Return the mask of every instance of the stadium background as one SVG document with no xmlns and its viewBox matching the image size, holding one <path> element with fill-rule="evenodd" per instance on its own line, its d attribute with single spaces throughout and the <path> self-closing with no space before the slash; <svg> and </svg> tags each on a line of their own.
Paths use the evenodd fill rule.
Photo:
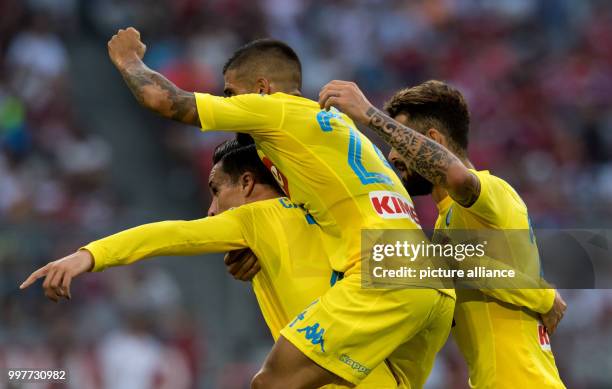
<svg viewBox="0 0 612 389">
<path fill-rule="evenodd" d="M 1 0 L 0 5 L 0 367 L 68 368 L 71 388 L 245 388 L 272 343 L 247 284 L 234 281 L 225 272 L 221 255 L 166 259 L 82 277 L 73 286 L 73 301 L 56 305 L 44 299 L 39 284 L 22 294 L 16 287 L 36 266 L 64 255 L 92 239 L 129 226 L 164 219 L 191 219 L 203 216 L 209 204 L 206 184 L 211 149 L 227 136 L 221 134 L 202 136 L 196 129 L 168 123 L 139 108 L 106 56 L 106 41 L 120 27 L 136 25 L 148 47 L 146 62 L 186 89 L 222 91 L 221 65 L 235 47 L 255 37 L 270 36 L 284 39 L 295 47 L 304 62 L 304 95 L 314 97 L 323 84 L 334 78 L 355 80 L 375 104 L 380 104 L 397 89 L 432 78 L 447 80 L 465 92 L 472 112 L 471 157 L 478 167 L 487 167 L 513 184 L 527 202 L 535 227 L 607 227 L 612 213 L 612 3 L 604 0 L 390 1 L 262 0 L 258 1 L 150 0 Z M 612 384 L 612 291 L 574 290 L 563 293 L 570 308 L 552 341 L 560 372 L 569 388 L 610 388 Z M 451 345 L 440 356 L 427 388 L 465 388 L 466 375 L 462 360 Z M 435 212 L 431 202 L 419 200 L 418 212 L 425 226 L 431 226 Z M 0 377 L 0 389 L 8 386 Z"/>
</svg>

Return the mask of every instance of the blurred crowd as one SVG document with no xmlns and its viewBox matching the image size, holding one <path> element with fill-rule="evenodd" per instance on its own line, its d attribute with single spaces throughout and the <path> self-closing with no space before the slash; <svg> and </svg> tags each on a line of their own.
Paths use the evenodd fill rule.
<svg viewBox="0 0 612 389">
<path fill-rule="evenodd" d="M 270 36 L 288 41 L 300 55 L 304 70 L 304 95 L 315 98 L 320 87 L 333 78 L 356 81 L 373 103 L 380 105 L 400 88 L 436 78 L 458 87 L 468 99 L 472 118 L 470 156 L 475 165 L 507 179 L 525 199 L 536 228 L 606 227 L 612 214 L 612 4 L 605 0 L 420 0 L 250 0 L 88 0 L 2 0 L 0 6 L 0 366 L 69 366 L 73 385 L 80 388 L 244 387 L 258 360 L 240 360 L 211 370 L 203 358 L 207 335 L 188 309 L 195 309 L 182 291 L 182 279 L 158 265 L 108 272 L 74 285 L 83 297 L 78 302 L 53 306 L 43 300 L 39 290 L 18 295 L 16 287 L 35 265 L 65 254 L 94 237 L 92 232 L 117 228 L 116 219 L 134 204 L 123 200 L 122 191 L 109 176 L 117 152 L 106 138 L 92 130 L 74 91 L 78 86 L 72 72 L 74 46 L 88 44 L 97 50 L 105 50 L 105 41 L 119 28 L 132 25 L 139 29 L 148 48 L 145 62 L 185 89 L 222 93 L 221 66 L 236 47 L 254 38 Z M 569 309 L 557 335 L 552 340 L 561 374 L 570 388 L 603 388 L 612 386 L 612 293 L 592 291 L 565 291 Z M 201 210 L 207 207 L 206 185 L 211 151 L 227 134 L 203 136 L 195 130 L 158 120 L 160 152 L 169 162 L 166 169 L 189 169 L 193 175 L 179 175 L 175 185 L 198 176 L 201 196 L 193 200 Z M 430 388 L 465 388 L 465 368 L 452 346 L 442 354 L 432 376 Z M 429 227 L 436 211 L 428 201 L 417 201 L 420 219 Z M 99 88 L 124 88 L 118 84 Z"/>
<path fill-rule="evenodd" d="M 11 222 L 50 222 L 73 223 L 79 225 L 106 223 L 111 221 L 115 206 L 112 195 L 103 185 L 108 165 L 111 161 L 111 150 L 103 139 L 88 131 L 86 121 L 78 116 L 75 105 L 71 98 L 70 62 L 66 46 L 61 37 L 62 13 L 47 13 L 54 7 L 40 8 L 29 11 L 22 2 L 4 1 L 0 5 L 0 220 Z"/>
</svg>

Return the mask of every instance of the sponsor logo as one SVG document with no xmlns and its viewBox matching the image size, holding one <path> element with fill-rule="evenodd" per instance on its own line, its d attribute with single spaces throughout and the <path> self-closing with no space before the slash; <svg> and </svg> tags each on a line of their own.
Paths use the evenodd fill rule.
<svg viewBox="0 0 612 389">
<path fill-rule="evenodd" d="M 365 375 L 369 374 L 371 370 L 371 369 L 356 361 L 352 359 L 347 355 L 346 354 L 342 354 L 339 358 L 340 361 L 346 364 L 356 371 Z"/>
<path fill-rule="evenodd" d="M 541 348 L 546 351 L 550 351 L 551 349 L 550 339 L 546 329 L 543 324 L 538 324 L 538 340 Z"/>
<path fill-rule="evenodd" d="M 405 198 L 398 193 L 387 191 L 374 191 L 369 193 L 369 195 L 373 208 L 377 214 L 383 218 L 390 219 L 407 218 L 413 220 L 418 225 L 419 223 L 417 215 L 413 204 L 411 200 Z"/>
</svg>

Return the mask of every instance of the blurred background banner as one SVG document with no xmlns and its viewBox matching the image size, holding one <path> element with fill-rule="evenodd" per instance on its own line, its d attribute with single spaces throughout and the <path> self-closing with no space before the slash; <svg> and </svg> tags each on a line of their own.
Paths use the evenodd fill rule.
<svg viewBox="0 0 612 389">
<path fill-rule="evenodd" d="M 72 301 L 55 305 L 45 299 L 39 285 L 19 293 L 18 286 L 32 270 L 109 233 L 149 221 L 203 218 L 208 207 L 207 181 L 213 148 L 229 135 L 208 134 L 158 118 L 138 106 L 107 57 L 106 42 L 119 27 L 136 26 L 148 47 L 145 62 L 185 89 L 222 94 L 222 65 L 235 48 L 251 39 L 269 36 L 285 40 L 296 49 L 304 65 L 304 96 L 315 98 L 320 87 L 333 78 L 356 81 L 375 105 L 380 105 L 398 89 L 434 78 L 449 82 L 465 94 L 472 116 L 470 155 L 477 168 L 488 169 L 511 183 L 526 201 L 535 228 L 611 228 L 612 203 L 612 2 L 605 0 L 430 0 L 424 1 L 358 0 L 0 0 L 0 367 L 66 368 L 71 388 L 222 388 L 246 388 L 272 343 L 248 284 L 236 282 L 227 275 L 220 255 L 162 259 L 82 277 L 74 283 Z M 563 290 L 569 308 L 552 341 L 560 373 L 569 388 L 612 388 L 612 292 L 608 290 Z M 427 388 L 466 388 L 466 367 L 451 341 L 438 358 Z M 430 200 L 416 199 L 418 215 L 424 227 L 432 227 L 436 209 Z M 0 389 L 8 388 L 6 380 L 0 378 Z M 385 153 L 389 149 L 374 138 Z"/>
</svg>

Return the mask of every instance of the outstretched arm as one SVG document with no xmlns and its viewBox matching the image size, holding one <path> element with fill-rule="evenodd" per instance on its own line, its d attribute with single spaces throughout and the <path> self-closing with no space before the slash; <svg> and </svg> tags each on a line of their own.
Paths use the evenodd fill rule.
<svg viewBox="0 0 612 389">
<path fill-rule="evenodd" d="M 61 259 L 49 263 L 31 274 L 19 288 L 24 289 L 31 285 L 38 279 L 44 277 L 43 288 L 47 297 L 56 302 L 62 298 L 71 299 L 70 286 L 72 279 L 88 271 L 100 271 L 112 266 L 123 266 L 149 257 L 169 255 L 191 255 L 241 249 L 248 246 L 244 238 L 240 219 L 226 213 L 220 215 L 192 221 L 169 221 L 146 224 L 126 230 L 91 243 L 78 251 Z"/>
<path fill-rule="evenodd" d="M 368 126 L 403 156 L 409 168 L 424 177 L 435 185 L 440 185 L 446 189 L 454 200 L 463 206 L 469 207 L 476 201 L 480 193 L 480 183 L 477 177 L 451 152 L 443 146 L 412 129 L 401 124 L 370 104 L 355 83 L 343 81 L 331 81 L 320 91 L 319 102 L 322 108 L 328 109 L 333 106 L 339 109 L 354 120 Z"/>
<path fill-rule="evenodd" d="M 142 106 L 164 117 L 188 124 L 200 126 L 194 93 L 185 91 L 179 88 L 163 76 L 147 67 L 142 61 L 146 48 L 140 39 L 140 33 L 132 27 L 121 29 L 111 39 L 108 43 L 108 51 L 111 60 L 123 77 L 127 85 Z"/>
</svg>

